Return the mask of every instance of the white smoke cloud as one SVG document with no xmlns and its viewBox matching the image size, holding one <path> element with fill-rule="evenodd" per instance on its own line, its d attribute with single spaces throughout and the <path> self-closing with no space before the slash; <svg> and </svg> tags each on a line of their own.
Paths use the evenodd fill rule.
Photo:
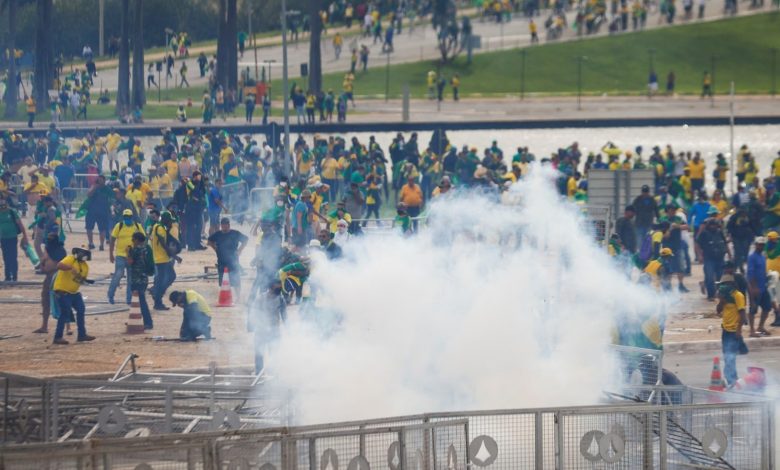
<svg viewBox="0 0 780 470">
<path fill-rule="evenodd" d="M 522 205 L 506 206 L 474 194 L 435 202 L 429 227 L 415 237 L 364 237 L 349 246 L 348 258 L 334 263 L 316 258 L 310 283 L 317 294 L 317 313 L 290 317 L 267 365 L 281 388 L 292 391 L 300 422 L 311 423 L 445 410 L 553 406 L 595 403 L 616 372 L 606 351 L 617 310 L 652 307 L 653 294 L 627 280 L 587 232 L 584 218 L 576 207 L 560 201 L 551 184 L 552 170 L 535 167 L 530 178 L 510 188 Z"/>
</svg>

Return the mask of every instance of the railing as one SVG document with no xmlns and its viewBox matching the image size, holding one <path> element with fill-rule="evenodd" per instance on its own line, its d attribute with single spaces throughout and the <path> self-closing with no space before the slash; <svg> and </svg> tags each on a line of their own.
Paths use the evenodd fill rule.
<svg viewBox="0 0 780 470">
<path fill-rule="evenodd" d="M 773 469 L 773 450 L 774 410 L 770 402 L 661 406 L 651 405 L 599 406 L 437 413 L 373 420 L 310 426 L 117 439 L 93 439 L 77 442 L 0 447 L 0 464 L 5 469 L 37 469 L 56 464 L 57 468 L 80 468 L 191 469 L 247 469 L 251 468 L 288 470 L 334 468 L 447 469 L 485 468 L 504 469 L 591 469 L 595 468 L 662 469 L 687 467 L 730 469 Z"/>
</svg>

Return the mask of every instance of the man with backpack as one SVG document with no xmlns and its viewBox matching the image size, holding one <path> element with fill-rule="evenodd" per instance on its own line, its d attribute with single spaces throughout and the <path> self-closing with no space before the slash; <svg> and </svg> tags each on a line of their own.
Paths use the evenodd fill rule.
<svg viewBox="0 0 780 470">
<path fill-rule="evenodd" d="M 122 213 L 122 220 L 115 225 L 112 231 L 109 243 L 109 261 L 115 266 L 108 290 L 108 300 L 110 304 L 114 304 L 114 296 L 120 281 L 126 270 L 128 278 L 128 285 L 126 295 L 126 303 L 130 305 L 132 291 L 131 286 L 131 273 L 127 258 L 128 249 L 133 246 L 133 242 L 132 238 L 134 233 L 145 233 L 142 225 L 134 220 L 133 215 L 133 211 L 129 209 L 124 209 Z"/>
<path fill-rule="evenodd" d="M 130 268 L 130 275 L 129 290 L 138 294 L 139 304 L 144 325 L 144 330 L 151 330 L 153 326 L 151 315 L 146 298 L 146 292 L 148 285 L 148 277 L 155 274 L 155 267 L 152 252 L 147 243 L 147 239 L 144 233 L 135 232 L 132 236 L 132 246 L 127 248 L 127 262 Z"/>
<path fill-rule="evenodd" d="M 695 239 L 701 250 L 703 258 L 704 283 L 706 290 L 706 294 L 709 301 L 716 301 L 716 285 L 723 273 L 724 256 L 727 255 L 731 258 L 731 254 L 723 232 L 720 220 L 712 216 L 704 223 L 704 227 Z"/>
<path fill-rule="evenodd" d="M 170 212 L 166 211 L 161 213 L 160 221 L 153 226 L 150 236 L 150 240 L 155 268 L 155 275 L 154 282 L 151 293 L 154 303 L 153 308 L 156 310 L 168 310 L 169 308 L 164 305 L 162 300 L 168 287 L 172 285 L 176 278 L 174 262 L 181 263 L 181 259 L 178 255 L 181 250 L 181 244 L 177 238 L 172 234 L 173 224 L 173 218 Z"/>
</svg>

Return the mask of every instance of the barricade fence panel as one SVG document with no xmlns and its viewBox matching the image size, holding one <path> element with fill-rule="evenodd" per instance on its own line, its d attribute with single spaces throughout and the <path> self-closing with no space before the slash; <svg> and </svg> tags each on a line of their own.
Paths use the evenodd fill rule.
<svg viewBox="0 0 780 470">
<path fill-rule="evenodd" d="M 773 406 L 768 402 L 662 406 L 646 405 L 599 406 L 530 410 L 503 410 L 429 414 L 412 417 L 313 426 L 216 432 L 148 437 L 96 439 L 73 442 L 0 447 L 0 465 L 5 469 L 44 468 L 56 461 L 56 468 L 171 468 L 233 469 L 254 468 L 288 470 L 333 468 L 448 469 L 484 468 L 495 469 L 580 469 L 607 468 L 632 469 L 707 468 L 767 470 L 773 468 Z M 399 426 L 398 422 L 415 422 Z"/>
</svg>

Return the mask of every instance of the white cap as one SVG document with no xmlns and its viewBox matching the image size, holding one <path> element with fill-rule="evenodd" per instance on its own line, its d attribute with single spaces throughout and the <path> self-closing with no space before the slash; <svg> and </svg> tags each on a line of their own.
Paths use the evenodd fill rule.
<svg viewBox="0 0 780 470">
<path fill-rule="evenodd" d="M 309 247 L 314 248 L 320 248 L 321 246 L 321 245 L 320 241 L 316 239 L 312 239 L 309 243 Z"/>
<path fill-rule="evenodd" d="M 760 236 L 762 237 L 756 237 L 754 241 L 755 244 L 766 244 L 767 242 L 767 241 L 766 237 Z"/>
</svg>

